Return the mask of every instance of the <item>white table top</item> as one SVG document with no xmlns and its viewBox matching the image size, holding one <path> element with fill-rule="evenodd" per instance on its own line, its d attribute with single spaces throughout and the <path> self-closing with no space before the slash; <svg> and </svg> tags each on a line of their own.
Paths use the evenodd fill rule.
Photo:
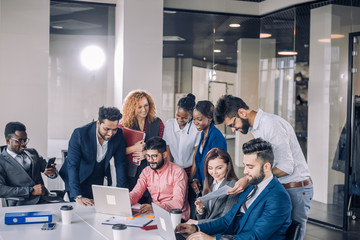
<svg viewBox="0 0 360 240">
<path fill-rule="evenodd" d="M 96 213 L 94 207 L 86 207 L 77 205 L 74 203 L 57 203 L 55 204 L 44 204 L 24 206 L 0 208 L 0 239 L 3 240 L 25 239 L 54 240 L 62 239 L 71 240 L 71 239 L 78 240 L 82 239 L 91 240 L 113 239 L 112 226 L 110 225 L 103 225 L 102 222 L 110 218 L 111 215 Z M 57 224 L 54 230 L 41 230 L 42 223 L 29 224 L 9 225 L 4 225 L 4 217 L 5 213 L 14 212 L 29 212 L 32 211 L 52 211 L 53 221 Z M 133 227 L 129 227 L 125 230 L 127 235 L 126 239 L 137 240 L 162 240 L 157 230 L 146 231 Z M 60 205 L 72 205 L 74 208 L 72 216 L 72 224 L 68 225 L 63 225 L 61 221 Z"/>
</svg>

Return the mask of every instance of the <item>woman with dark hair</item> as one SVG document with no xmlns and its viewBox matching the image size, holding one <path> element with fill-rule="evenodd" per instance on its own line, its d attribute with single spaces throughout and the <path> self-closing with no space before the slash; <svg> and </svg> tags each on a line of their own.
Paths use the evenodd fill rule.
<svg viewBox="0 0 360 240">
<path fill-rule="evenodd" d="M 194 155 L 197 146 L 199 142 L 200 137 L 200 133 L 192 122 L 192 116 L 195 104 L 195 96 L 190 93 L 187 96 L 182 98 L 178 101 L 176 114 L 174 119 L 170 119 L 165 123 L 164 137 L 163 137 L 167 144 L 168 160 L 173 162 L 184 168 L 189 177 L 191 171 Z"/>
<path fill-rule="evenodd" d="M 222 187 L 226 185 L 233 187 L 238 179 L 234 171 L 232 160 L 229 154 L 225 150 L 218 148 L 212 148 L 207 154 L 205 158 L 204 165 L 204 170 L 205 178 L 203 192 L 203 196 Z M 202 223 L 212 221 L 225 215 L 232 207 L 237 202 L 238 198 L 238 193 L 233 195 L 227 195 L 206 201 L 197 200 L 195 201 L 196 209 L 196 218 L 199 220 L 198 223 Z"/>
<path fill-rule="evenodd" d="M 205 178 L 204 171 L 204 161 L 205 157 L 209 150 L 216 148 L 227 150 L 227 144 L 225 139 L 222 133 L 215 126 L 213 122 L 214 105 L 209 101 L 199 101 L 196 105 L 193 114 L 193 118 L 194 124 L 199 132 L 201 130 L 201 135 L 199 143 L 195 156 L 195 164 L 193 164 L 191 177 L 192 181 L 191 187 L 198 196 L 200 192 L 201 187 L 204 182 Z"/>
<path fill-rule="evenodd" d="M 123 109 L 123 116 L 121 122 L 121 126 L 145 132 L 145 142 L 142 140 L 131 146 L 126 146 L 126 153 L 127 155 L 132 153 L 134 158 L 135 157 L 142 161 L 139 166 L 131 163 L 128 164 L 128 174 L 129 190 L 131 191 L 136 184 L 140 174 L 147 165 L 147 161 L 143 159 L 145 159 L 144 147 L 146 141 L 152 137 L 156 136 L 163 137 L 164 129 L 164 125 L 160 118 L 156 117 L 155 105 L 153 100 L 149 93 L 143 90 L 134 90 L 129 93 L 124 100 Z M 139 203 L 147 203 L 151 202 L 151 198 L 148 192 L 145 193 Z"/>
</svg>

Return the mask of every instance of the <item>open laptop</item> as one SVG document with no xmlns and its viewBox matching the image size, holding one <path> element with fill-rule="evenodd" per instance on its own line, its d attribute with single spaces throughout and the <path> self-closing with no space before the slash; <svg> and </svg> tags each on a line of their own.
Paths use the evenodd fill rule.
<svg viewBox="0 0 360 240">
<path fill-rule="evenodd" d="M 96 185 L 92 185 L 92 188 L 95 206 L 96 212 L 114 215 L 128 217 L 132 216 L 132 211 L 130 202 L 129 191 L 127 188 L 122 188 L 106 186 Z"/>
<path fill-rule="evenodd" d="M 171 217 L 170 213 L 157 205 L 153 203 L 152 202 L 152 206 L 154 213 L 155 219 L 158 229 L 158 231 L 161 237 L 166 240 L 186 240 L 187 235 L 185 234 L 175 233 L 172 224 Z"/>
</svg>

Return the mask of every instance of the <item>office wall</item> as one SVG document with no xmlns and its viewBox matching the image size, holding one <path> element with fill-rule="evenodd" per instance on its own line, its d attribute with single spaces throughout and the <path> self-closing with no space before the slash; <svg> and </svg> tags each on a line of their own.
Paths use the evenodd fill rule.
<svg viewBox="0 0 360 240">
<path fill-rule="evenodd" d="M 3 133 L 4 128 L 7 122 L 12 121 L 22 121 L 27 127 L 28 136 L 31 140 L 28 146 L 36 148 L 42 156 L 47 156 L 48 118 L 48 64 L 49 42 L 49 10 L 50 4 L 49 0 L 34 0 L 30 1 L 16 0 L 0 0 L 0 99 L 2 103 L 0 122 L 0 145 L 5 144 Z"/>
</svg>

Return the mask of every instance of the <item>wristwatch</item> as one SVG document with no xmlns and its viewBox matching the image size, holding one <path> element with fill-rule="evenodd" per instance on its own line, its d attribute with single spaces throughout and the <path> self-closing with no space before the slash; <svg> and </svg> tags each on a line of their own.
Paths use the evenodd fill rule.
<svg viewBox="0 0 360 240">
<path fill-rule="evenodd" d="M 74 200 L 82 198 L 82 195 L 76 195 L 78 196 L 74 197 Z"/>
<path fill-rule="evenodd" d="M 30 196 L 34 190 L 33 187 L 30 186 L 29 189 Z"/>
</svg>

